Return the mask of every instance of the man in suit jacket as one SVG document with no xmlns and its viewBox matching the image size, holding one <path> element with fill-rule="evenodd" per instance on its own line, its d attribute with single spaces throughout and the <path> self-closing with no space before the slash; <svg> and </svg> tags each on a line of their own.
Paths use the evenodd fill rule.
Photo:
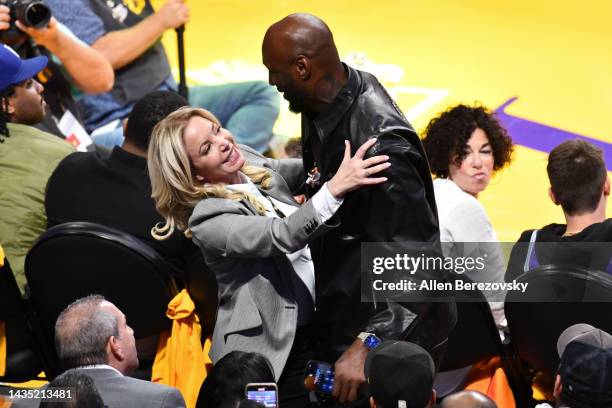
<svg viewBox="0 0 612 408">
<path fill-rule="evenodd" d="M 134 407 L 143 408 L 178 408 L 185 407 L 184 399 L 177 389 L 159 384 L 128 377 L 138 366 L 138 361 L 133 330 L 127 325 L 125 315 L 114 305 L 103 297 L 98 295 L 91 295 L 77 300 L 68 306 L 59 316 L 55 326 L 55 339 L 58 356 L 61 362 L 66 369 L 87 375 L 92 378 L 107 408 L 119 407 L 124 408 Z M 40 401 L 35 399 L 16 399 L 13 407 L 37 407 Z"/>
</svg>

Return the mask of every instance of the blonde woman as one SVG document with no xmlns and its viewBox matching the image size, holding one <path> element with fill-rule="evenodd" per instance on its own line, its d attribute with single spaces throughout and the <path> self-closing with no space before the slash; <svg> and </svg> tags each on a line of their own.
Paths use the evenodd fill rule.
<svg viewBox="0 0 612 408">
<path fill-rule="evenodd" d="M 389 167 L 388 156 L 376 156 L 364 159 L 366 151 L 375 143 L 373 139 L 365 143 L 350 158 L 350 145 L 346 142 L 344 159 L 336 175 L 301 207 L 291 196 L 303 185 L 305 178 L 301 160 L 270 160 L 245 146 L 236 145 L 233 137 L 209 111 L 187 107 L 174 112 L 156 126 L 149 145 L 148 162 L 153 197 L 157 208 L 166 221 L 165 225 L 153 227 L 152 235 L 160 240 L 168 237 L 176 228 L 186 232 L 202 250 L 206 262 L 216 275 L 219 289 L 219 303 L 216 323 L 213 333 L 211 356 L 214 362 L 233 350 L 262 353 L 270 359 L 279 385 L 282 406 L 307 406 L 308 400 L 301 382 L 307 360 L 311 358 L 313 334 L 309 328 L 314 309 L 314 271 L 307 243 L 334 227 L 332 217 L 339 207 L 345 194 L 362 186 L 378 184 L 386 181 L 386 177 L 369 177 Z"/>
</svg>

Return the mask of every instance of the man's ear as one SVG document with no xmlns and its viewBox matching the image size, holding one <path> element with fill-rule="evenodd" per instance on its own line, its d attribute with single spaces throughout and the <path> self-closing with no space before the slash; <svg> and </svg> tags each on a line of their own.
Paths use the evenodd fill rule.
<svg viewBox="0 0 612 408">
<path fill-rule="evenodd" d="M 437 395 L 435 389 L 432 389 L 432 392 L 430 401 L 427 407 L 431 407 L 432 408 L 434 407 L 436 403 Z"/>
<path fill-rule="evenodd" d="M 553 189 L 549 187 L 548 192 L 548 194 L 551 200 L 555 205 L 559 205 L 559 203 L 553 191 L 551 190 Z"/>
<path fill-rule="evenodd" d="M 557 374 L 555 380 L 555 382 L 553 390 L 553 394 L 554 398 L 558 401 L 562 391 L 563 386 L 561 382 L 561 378 L 560 375 Z"/>
<path fill-rule="evenodd" d="M 302 81 L 310 80 L 312 66 L 309 58 L 301 54 L 297 56 L 294 63 L 299 77 Z"/>
<path fill-rule="evenodd" d="M 121 361 L 125 360 L 125 356 L 117 337 L 113 336 L 111 336 L 108 341 L 107 344 L 107 352 L 110 351 L 116 360 Z"/>
<path fill-rule="evenodd" d="M 611 187 L 610 183 L 610 179 L 607 175 L 604 184 L 603 189 L 603 193 L 606 197 L 610 195 L 610 187 Z"/>
<path fill-rule="evenodd" d="M 10 115 L 12 116 L 15 112 L 15 108 L 12 102 L 12 98 L 8 97 L 4 97 L 6 98 L 2 98 L 1 102 L 2 104 L 2 109 Z"/>
</svg>

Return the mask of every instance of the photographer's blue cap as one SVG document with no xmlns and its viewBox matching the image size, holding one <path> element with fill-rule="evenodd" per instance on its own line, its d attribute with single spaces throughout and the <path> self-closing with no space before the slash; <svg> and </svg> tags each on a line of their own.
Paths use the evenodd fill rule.
<svg viewBox="0 0 612 408">
<path fill-rule="evenodd" d="M 27 59 L 21 59 L 17 53 L 9 47 L 3 44 L 0 44 L 0 92 L 12 85 L 18 84 L 33 77 L 46 67 L 48 60 L 46 56 L 39 56 Z"/>
</svg>

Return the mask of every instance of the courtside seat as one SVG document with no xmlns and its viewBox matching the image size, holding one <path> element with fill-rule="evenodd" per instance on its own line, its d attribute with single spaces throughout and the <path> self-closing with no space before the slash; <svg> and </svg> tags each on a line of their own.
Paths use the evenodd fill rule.
<svg viewBox="0 0 612 408">
<path fill-rule="evenodd" d="M 186 284 L 187 291 L 194 302 L 196 307 L 196 312 L 199 316 L 202 327 L 202 338 L 212 337 L 212 332 L 216 321 L 216 317 L 218 306 L 218 287 L 215 275 L 205 263 L 202 254 L 198 253 L 191 261 L 187 269 Z"/>
<path fill-rule="evenodd" d="M 612 332 L 612 318 L 610 318 L 610 309 L 612 305 L 612 276 L 604 272 L 588 270 L 571 266 L 557 265 L 544 265 L 529 271 L 519 276 L 516 281 L 529 284 L 525 293 L 509 292 L 506 297 L 505 310 L 511 337 L 511 344 L 515 352 L 531 369 L 531 373 L 523 373 L 530 378 L 537 372 L 543 374 L 550 384 L 553 380 L 560 361 L 557 352 L 557 340 L 562 331 L 575 323 L 587 323 L 608 332 Z"/>
<path fill-rule="evenodd" d="M 50 354 L 55 356 L 54 343 L 54 324 L 60 312 L 74 300 L 92 294 L 101 294 L 125 313 L 128 323 L 134 330 L 137 341 L 141 340 L 149 345 L 148 353 L 156 351 L 151 349 L 151 337 L 171 328 L 171 322 L 165 315 L 169 301 L 179 292 L 172 277 L 175 268 L 169 264 L 153 249 L 142 241 L 126 233 L 101 225 L 85 222 L 73 222 L 55 226 L 43 233 L 35 243 L 26 257 L 25 270 L 29 288 L 29 301 L 41 325 L 41 331 Z M 56 375 L 59 370 L 56 357 L 52 375 Z M 139 359 L 144 351 L 139 346 Z M 143 360 L 151 360 L 149 356 Z"/>
<path fill-rule="evenodd" d="M 34 379 L 44 370 L 39 348 L 37 344 L 30 325 L 26 306 L 20 292 L 9 263 L 5 258 L 2 266 L 0 268 L 0 322 L 4 322 L 6 341 L 6 367 L 4 375 L 0 375 L 0 382 L 22 382 Z"/>
</svg>

